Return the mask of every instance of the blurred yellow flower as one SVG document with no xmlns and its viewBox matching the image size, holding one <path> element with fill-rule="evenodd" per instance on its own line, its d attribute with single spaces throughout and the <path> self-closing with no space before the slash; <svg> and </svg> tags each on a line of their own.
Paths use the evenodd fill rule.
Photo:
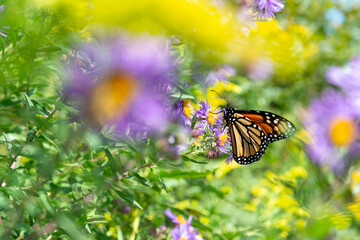
<svg viewBox="0 0 360 240">
<path fill-rule="evenodd" d="M 115 227 L 110 227 L 108 231 L 106 232 L 106 236 L 111 237 L 117 238 L 117 231 Z"/>
<path fill-rule="evenodd" d="M 352 192 L 355 196 L 360 197 L 360 171 L 358 170 L 354 170 L 351 174 L 350 187 Z"/>
<path fill-rule="evenodd" d="M 351 203 L 349 203 L 348 208 L 353 214 L 356 220 L 360 221 L 360 199 L 358 198 L 356 198 L 355 202 Z"/>
<path fill-rule="evenodd" d="M 343 213 L 335 213 L 337 214 L 332 214 L 328 215 L 328 216 L 332 223 L 335 227 L 335 228 L 340 229 L 347 229 L 349 226 L 351 222 L 351 218 L 350 216 Z"/>
<path fill-rule="evenodd" d="M 313 141 L 310 134 L 306 131 L 307 130 L 302 129 L 298 131 L 297 131 L 293 137 L 293 141 L 299 142 L 299 143 L 303 144 L 303 143 L 307 144 Z"/>
<path fill-rule="evenodd" d="M 307 172 L 302 166 L 294 166 L 283 174 L 276 174 L 268 170 L 265 174 L 265 178 L 260 180 L 258 184 L 253 186 L 251 190 L 253 197 L 250 203 L 246 203 L 243 209 L 254 212 L 261 213 L 259 216 L 263 222 L 263 226 L 266 228 L 275 228 L 279 229 L 281 238 L 287 238 L 289 234 L 294 229 L 290 226 L 296 226 L 299 228 L 306 226 L 306 220 L 310 217 L 310 213 L 305 209 L 302 208 L 295 198 L 293 188 L 297 188 L 297 178 L 307 178 Z M 276 220 L 273 216 L 276 211 Z M 290 188 L 289 188 L 288 184 L 294 185 Z"/>
<path fill-rule="evenodd" d="M 296 220 L 295 223 L 295 227 L 299 229 L 303 229 L 306 225 L 306 222 L 302 219 L 298 219 L 300 220 Z"/>
<path fill-rule="evenodd" d="M 281 219 L 276 221 L 275 226 L 280 229 L 287 233 L 288 232 L 292 229 L 291 228 L 289 224 L 289 220 L 291 219 L 283 218 Z"/>
<path fill-rule="evenodd" d="M 32 160 L 24 156 L 21 156 L 19 160 L 19 165 L 23 166 L 27 165 L 25 164 L 29 162 Z"/>
<path fill-rule="evenodd" d="M 255 212 L 257 211 L 257 207 L 256 204 L 250 203 L 252 204 L 249 204 L 245 203 L 243 209 L 246 210 L 250 211 Z"/>
<path fill-rule="evenodd" d="M 213 87 L 208 88 L 205 94 L 204 94 L 199 90 L 194 91 L 194 93 L 200 101 L 204 101 L 208 100 L 210 105 L 211 104 L 213 105 L 211 106 L 215 109 L 220 106 L 226 106 L 227 102 L 222 98 L 218 95 L 228 91 L 230 91 L 233 93 L 240 94 L 241 92 L 241 88 L 239 85 L 229 82 L 225 83 L 221 82 L 219 82 Z M 214 90 L 218 93 L 216 93 L 211 90 Z"/>
<path fill-rule="evenodd" d="M 111 213 L 107 212 L 104 213 L 104 214 L 106 221 L 110 222 L 110 221 L 114 220 L 113 219 L 111 215 Z"/>
<path fill-rule="evenodd" d="M 106 25 L 113 32 L 115 25 L 130 32 L 139 33 L 162 34 L 180 36 L 184 42 L 192 42 L 196 44 L 196 49 L 203 50 L 208 53 L 204 59 L 209 61 L 211 60 L 225 58 L 237 62 L 246 56 L 241 39 L 244 39 L 244 35 L 241 30 L 241 26 L 236 17 L 237 15 L 235 11 L 225 6 L 221 8 L 215 6 L 212 1 L 208 0 L 186 1 L 188 0 L 137 0 L 133 1 L 119 0 L 94 0 L 90 3 L 85 0 L 79 0 L 75 1 L 67 0 L 57 0 L 53 5 L 67 13 L 69 21 L 73 21 L 75 25 L 79 22 L 87 21 L 95 26 L 101 25 L 104 30 Z"/>
<path fill-rule="evenodd" d="M 224 162 L 222 162 L 220 167 L 216 170 L 215 174 L 215 178 L 220 178 L 224 177 L 227 173 L 234 169 L 236 169 L 243 166 L 233 162 L 229 165 L 228 165 Z"/>
<path fill-rule="evenodd" d="M 190 100 L 183 100 L 183 104 L 184 108 L 183 107 L 183 112 L 186 117 L 191 119 L 193 115 L 194 109 L 193 102 Z"/>
<path fill-rule="evenodd" d="M 181 209 L 185 209 L 189 207 L 191 205 L 190 200 L 186 199 L 187 200 L 184 200 L 175 204 L 174 205 L 175 208 Z"/>
<path fill-rule="evenodd" d="M 296 181 L 298 177 L 299 178 L 307 178 L 307 171 L 301 166 L 295 166 L 297 167 L 293 167 L 283 175 L 283 178 L 287 180 Z"/>
<path fill-rule="evenodd" d="M 281 28 L 276 21 L 264 21 L 258 23 L 256 28 L 252 29 L 249 36 L 248 42 L 251 46 L 255 50 L 250 58 L 255 59 L 262 56 L 268 57 L 274 61 L 276 69 L 278 69 L 277 74 L 283 77 L 285 77 L 295 73 L 299 73 L 306 67 L 310 60 L 318 51 L 318 47 L 317 43 L 311 40 L 311 32 L 305 27 L 294 23 L 289 25 L 286 30 Z M 259 51 L 261 52 L 254 52 Z"/>
<path fill-rule="evenodd" d="M 282 207 L 284 210 L 288 210 L 293 209 L 294 206 L 298 207 L 298 203 L 291 197 L 289 195 L 281 194 L 277 200 L 275 205 L 278 206 Z"/>
<path fill-rule="evenodd" d="M 257 185 L 251 188 L 251 193 L 255 196 L 259 197 L 266 196 L 269 192 L 267 188 L 262 186 Z"/>
<path fill-rule="evenodd" d="M 205 225 L 208 225 L 210 221 L 210 219 L 209 218 L 204 216 L 200 216 L 200 217 L 199 221 Z"/>
<path fill-rule="evenodd" d="M 225 186 L 221 188 L 221 192 L 226 195 L 230 193 L 231 193 L 232 189 L 231 187 Z"/>
</svg>

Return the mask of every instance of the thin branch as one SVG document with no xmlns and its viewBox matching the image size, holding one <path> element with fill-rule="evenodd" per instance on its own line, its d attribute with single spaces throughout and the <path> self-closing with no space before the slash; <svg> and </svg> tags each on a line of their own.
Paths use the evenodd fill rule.
<svg viewBox="0 0 360 240">
<path fill-rule="evenodd" d="M 129 171 L 121 176 L 118 177 L 118 180 L 120 180 L 124 178 L 129 176 L 132 173 L 130 172 L 135 172 L 143 168 L 151 167 L 160 161 L 163 160 L 162 158 L 157 161 L 144 165 L 142 165 L 138 167 L 136 167 L 130 171 Z"/>
</svg>

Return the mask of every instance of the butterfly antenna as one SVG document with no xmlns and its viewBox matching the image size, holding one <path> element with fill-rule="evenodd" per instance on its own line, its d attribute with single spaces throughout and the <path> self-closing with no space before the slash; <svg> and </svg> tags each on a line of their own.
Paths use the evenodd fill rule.
<svg viewBox="0 0 360 240">
<path fill-rule="evenodd" d="M 221 95 L 217 92 L 214 90 L 210 90 L 216 93 L 217 94 L 227 102 L 227 104 L 229 104 L 226 97 L 225 97 Z M 222 109 L 221 111 L 214 113 L 210 111 L 210 113 L 214 114 L 218 114 L 224 111 Z"/>
<path fill-rule="evenodd" d="M 214 92 L 226 101 L 229 106 L 229 103 L 226 97 L 225 97 L 221 95 L 217 92 L 214 90 L 210 90 Z"/>
</svg>

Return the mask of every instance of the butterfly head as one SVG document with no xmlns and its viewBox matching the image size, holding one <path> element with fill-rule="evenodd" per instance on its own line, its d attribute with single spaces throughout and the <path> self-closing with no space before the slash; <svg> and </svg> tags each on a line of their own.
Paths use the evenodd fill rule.
<svg viewBox="0 0 360 240">
<path fill-rule="evenodd" d="M 224 108 L 224 114 L 225 118 L 229 116 L 232 116 L 234 113 L 235 109 L 228 105 Z"/>
</svg>

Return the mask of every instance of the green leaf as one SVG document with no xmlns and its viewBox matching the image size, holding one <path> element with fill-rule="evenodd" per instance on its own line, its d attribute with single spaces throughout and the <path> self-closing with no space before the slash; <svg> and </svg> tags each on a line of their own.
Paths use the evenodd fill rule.
<svg viewBox="0 0 360 240">
<path fill-rule="evenodd" d="M 63 215 L 60 216 L 56 218 L 59 226 L 72 238 L 70 239 L 85 240 L 90 239 L 88 238 L 80 231 L 72 220 L 67 217 Z"/>
<path fill-rule="evenodd" d="M 195 97 L 191 95 L 179 93 L 173 93 L 175 94 L 171 94 L 171 97 L 175 99 L 182 100 L 190 100 L 195 101 Z"/>
<path fill-rule="evenodd" d="M 4 132 L 3 134 L 4 138 L 8 152 L 9 152 L 9 157 L 12 161 L 13 159 L 11 154 L 11 150 L 13 146 L 11 142 L 10 143 L 7 136 Z"/>
<path fill-rule="evenodd" d="M 123 240 L 124 238 L 121 228 L 119 227 L 117 230 L 117 237 L 118 235 L 117 240 Z"/>
<path fill-rule="evenodd" d="M 153 171 L 153 168 L 150 168 L 151 172 L 159 178 L 159 181 L 161 185 L 162 185 L 165 190 L 167 190 L 167 188 L 165 184 L 160 176 L 161 175 L 159 175 Z"/>
<path fill-rule="evenodd" d="M 194 170 L 190 171 L 186 171 L 178 170 L 179 169 L 168 172 L 164 171 L 160 171 L 159 175 L 164 178 L 173 178 L 177 179 L 182 178 L 188 178 L 197 179 L 206 177 L 209 174 L 213 172 L 209 170 L 207 170 L 204 172 L 199 172 Z"/>
<path fill-rule="evenodd" d="M 328 234 L 331 228 L 333 228 L 333 225 L 329 218 L 323 218 L 311 224 L 306 230 L 306 231 L 308 235 L 317 239 L 324 239 Z"/>
<path fill-rule="evenodd" d="M 48 199 L 44 192 L 41 191 L 39 194 L 41 200 L 46 210 L 52 214 L 54 214 L 54 211 L 48 200 Z"/>
<path fill-rule="evenodd" d="M 137 201 L 135 200 L 130 196 L 114 188 L 112 188 L 119 196 L 134 206 L 142 210 L 143 210 L 143 209 Z"/>
<path fill-rule="evenodd" d="M 26 102 L 26 103 L 33 114 L 35 114 L 36 109 L 35 108 L 35 107 L 33 103 L 26 93 L 24 93 L 25 98 Z"/>
<path fill-rule="evenodd" d="M 136 172 L 132 172 L 131 175 L 132 175 L 137 179 L 138 179 L 140 183 L 148 187 L 152 187 L 151 186 L 149 182 L 146 178 L 142 177 L 137 173 Z"/>
<path fill-rule="evenodd" d="M 209 158 L 204 156 L 193 154 L 188 154 L 186 155 L 181 155 L 181 156 L 184 161 L 189 161 L 200 164 L 208 164 L 209 162 Z"/>
<path fill-rule="evenodd" d="M 106 149 L 104 150 L 107 157 L 109 161 L 110 167 L 113 173 L 116 173 L 117 171 L 117 167 L 116 162 L 113 156 L 108 149 Z"/>
</svg>

